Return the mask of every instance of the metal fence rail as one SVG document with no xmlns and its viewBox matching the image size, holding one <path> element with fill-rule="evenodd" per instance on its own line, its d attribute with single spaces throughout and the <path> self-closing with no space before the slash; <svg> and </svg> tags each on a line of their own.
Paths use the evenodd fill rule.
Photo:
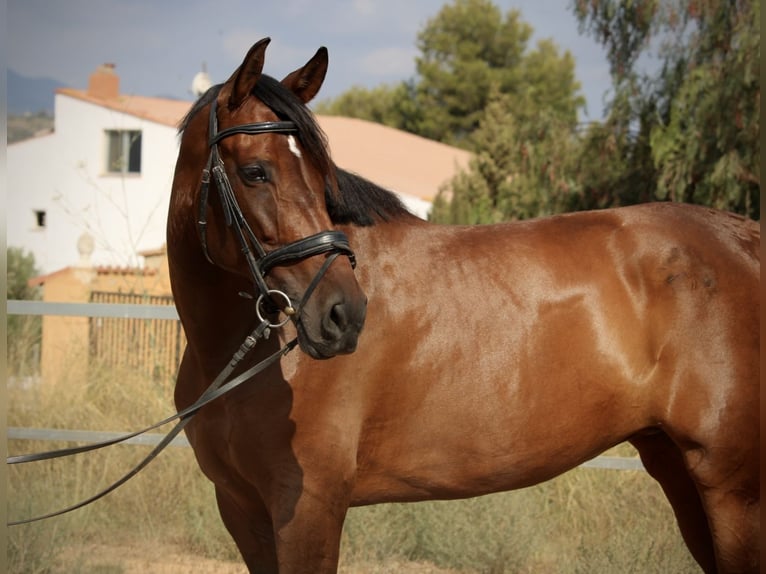
<svg viewBox="0 0 766 574">
<path fill-rule="evenodd" d="M 92 431 L 80 430 L 52 429 L 42 429 L 18 427 L 8 427 L 6 438 L 16 440 L 61 441 L 85 443 L 94 443 L 114 439 L 129 433 L 125 432 Z M 599 456 L 580 465 L 581 468 L 591 468 L 615 470 L 645 470 L 640 460 L 636 458 L 605 456 Z M 122 444 L 156 446 L 165 435 L 158 433 L 148 433 L 127 440 Z M 171 442 L 169 446 L 184 447 L 190 446 L 185 436 L 178 436 Z"/>
<path fill-rule="evenodd" d="M 7 300 L 7 314 L 12 315 L 46 315 L 92 317 L 178 320 L 179 316 L 174 306 L 170 305 L 157 305 L 102 303 L 72 303 L 17 300 Z"/>
<path fill-rule="evenodd" d="M 67 303 L 9 300 L 7 304 L 7 314 L 12 315 L 48 315 L 71 316 L 178 320 L 179 316 L 174 306 L 158 305 L 90 303 Z M 63 429 L 42 429 L 15 427 L 9 427 L 6 438 L 19 440 L 65 441 L 91 443 L 112 439 L 129 433 L 125 432 L 71 430 Z M 591 468 L 617 470 L 645 470 L 639 458 L 604 456 L 598 456 L 580 465 L 583 468 Z M 157 433 L 151 433 L 132 438 L 123 444 L 156 445 L 165 436 Z M 171 442 L 171 446 L 190 446 L 185 436 L 178 436 Z"/>
<path fill-rule="evenodd" d="M 98 431 L 30 428 L 20 427 L 8 427 L 7 432 L 7 438 L 17 440 L 59 441 L 76 442 L 88 444 L 106 441 L 118 438 L 130 433 L 124 432 Z M 165 436 L 160 433 L 147 433 L 126 440 L 121 444 L 130 445 L 156 446 Z M 168 446 L 185 447 L 191 446 L 185 436 L 179 435 L 170 442 Z"/>
</svg>

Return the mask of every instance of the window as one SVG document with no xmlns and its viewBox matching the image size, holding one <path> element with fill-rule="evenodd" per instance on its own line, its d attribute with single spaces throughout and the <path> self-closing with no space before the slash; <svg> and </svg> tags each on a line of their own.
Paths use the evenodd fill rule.
<svg viewBox="0 0 766 574">
<path fill-rule="evenodd" d="M 33 210 L 34 215 L 35 229 L 44 229 L 46 226 L 46 210 Z"/>
<path fill-rule="evenodd" d="M 106 170 L 108 173 L 137 174 L 141 172 L 141 131 L 135 130 L 109 130 L 106 132 L 107 138 L 107 161 Z"/>
</svg>

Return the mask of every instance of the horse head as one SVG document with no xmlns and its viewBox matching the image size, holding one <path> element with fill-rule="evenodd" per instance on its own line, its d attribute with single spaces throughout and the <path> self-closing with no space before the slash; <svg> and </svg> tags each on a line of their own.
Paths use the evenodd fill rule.
<svg viewBox="0 0 766 574">
<path fill-rule="evenodd" d="M 240 66 L 224 84 L 212 87 L 197 103 L 182 124 L 182 136 L 170 212 L 184 206 L 193 212 L 197 221 L 197 246 L 209 264 L 252 281 L 258 317 L 286 313 L 296 324 L 300 347 L 314 358 L 327 358 L 354 350 L 365 319 L 366 298 L 354 276 L 354 255 L 343 232 L 334 230 L 324 198 L 336 188 L 335 170 L 323 135 L 306 105 L 321 88 L 328 65 L 327 51 L 322 47 L 306 65 L 290 74 L 280 82 L 262 73 L 268 38 L 255 43 Z M 169 219 L 168 235 L 169 251 L 174 223 Z M 189 171 L 196 174 L 196 183 L 190 186 Z M 183 199 L 179 189 L 194 190 Z"/>
</svg>

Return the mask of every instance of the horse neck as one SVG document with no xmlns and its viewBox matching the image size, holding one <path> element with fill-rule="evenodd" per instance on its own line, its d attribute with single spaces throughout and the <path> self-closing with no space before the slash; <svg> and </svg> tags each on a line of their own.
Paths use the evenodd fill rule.
<svg viewBox="0 0 766 574">
<path fill-rule="evenodd" d="M 217 347 L 227 348 L 230 339 L 243 338 L 249 325 L 248 317 L 253 315 L 253 302 L 238 295 L 239 291 L 250 291 L 251 287 L 245 280 L 234 276 L 210 264 L 203 258 L 194 265 L 189 260 L 181 261 L 175 260 L 171 265 L 172 284 L 176 307 L 182 320 L 189 344 L 193 347 L 215 351 Z"/>
<path fill-rule="evenodd" d="M 370 226 L 358 226 L 350 225 L 341 227 L 349 239 L 350 244 L 354 250 L 358 252 L 363 257 L 365 253 L 375 257 L 379 255 L 394 252 L 405 252 L 411 248 L 412 237 L 428 233 L 442 227 L 423 220 L 415 216 L 376 223 Z"/>
<path fill-rule="evenodd" d="M 253 289 L 252 283 L 247 279 L 224 270 L 209 262 L 205 257 L 196 227 L 196 216 L 188 209 L 173 211 L 168 223 L 168 239 L 167 246 L 172 290 L 177 310 L 182 322 L 188 345 L 187 353 L 193 354 L 205 380 L 212 379 L 228 361 L 255 327 L 257 322 L 253 300 L 242 297 L 241 292 L 251 293 Z M 273 351 L 274 344 L 259 344 L 245 363 Z"/>
</svg>

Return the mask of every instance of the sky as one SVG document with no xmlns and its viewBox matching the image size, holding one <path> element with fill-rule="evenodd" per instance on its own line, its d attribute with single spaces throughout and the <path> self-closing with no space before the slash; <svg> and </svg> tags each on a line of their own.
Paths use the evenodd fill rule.
<svg viewBox="0 0 766 574">
<path fill-rule="evenodd" d="M 115 63 L 122 93 L 192 99 L 191 81 L 204 65 L 214 84 L 223 81 L 237 68 L 250 46 L 264 36 L 272 39 L 266 54 L 265 72 L 278 79 L 307 62 L 320 46 L 328 47 L 330 58 L 329 72 L 317 100 L 335 97 L 354 86 L 373 87 L 414 78 L 417 34 L 448 0 L 228 0 L 6 0 L 6 67 L 23 76 L 52 78 L 74 88 L 87 88 L 88 77 L 101 63 Z M 530 46 L 544 38 L 552 38 L 562 51 L 569 50 L 576 60 L 576 74 L 587 102 L 582 121 L 597 120 L 603 117 L 604 98 L 611 85 L 604 49 L 588 36 L 580 33 L 570 5 L 573 0 L 493 0 L 503 13 L 516 8 L 535 31 Z"/>
</svg>

